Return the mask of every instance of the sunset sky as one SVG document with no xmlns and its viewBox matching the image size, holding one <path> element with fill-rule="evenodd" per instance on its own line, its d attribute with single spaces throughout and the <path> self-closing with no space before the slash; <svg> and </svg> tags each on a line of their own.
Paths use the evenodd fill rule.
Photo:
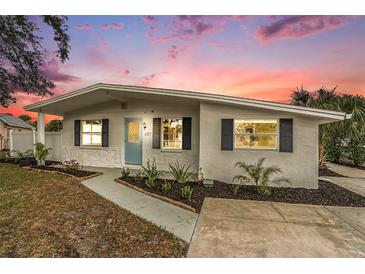
<svg viewBox="0 0 365 274">
<path fill-rule="evenodd" d="M 283 102 L 288 102 L 291 91 L 302 85 L 311 91 L 322 86 L 331 88 L 337 85 L 339 92 L 365 95 L 365 17 L 339 16 L 69 16 L 69 33 L 71 37 L 71 50 L 69 60 L 62 64 L 55 58 L 55 45 L 52 39 L 51 29 L 40 24 L 41 34 L 45 37 L 44 42 L 47 59 L 43 69 L 49 80 L 55 81 L 54 97 L 99 82 L 212 92 L 221 94 Z M 8 112 L 17 115 L 24 113 L 23 106 L 35 102 L 46 99 L 17 93 L 18 102 L 7 109 L 1 108 L 0 112 Z"/>
</svg>

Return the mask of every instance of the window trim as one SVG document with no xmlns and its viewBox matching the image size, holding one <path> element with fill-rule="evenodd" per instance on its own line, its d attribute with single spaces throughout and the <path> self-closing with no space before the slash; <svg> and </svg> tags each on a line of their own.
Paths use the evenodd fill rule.
<svg viewBox="0 0 365 274">
<path fill-rule="evenodd" d="M 181 148 L 177 148 L 165 147 L 163 145 L 164 140 L 163 125 L 163 120 L 166 119 L 180 119 L 181 121 L 181 138 L 183 139 L 183 121 L 183 117 L 161 117 L 161 129 L 160 127 L 161 133 L 161 143 L 160 141 L 161 150 L 166 151 L 181 151 L 183 150 L 182 147 L 183 140 L 182 140 L 181 141 Z"/>
<path fill-rule="evenodd" d="M 80 120 L 80 137 L 81 141 L 80 143 L 80 147 L 88 147 L 93 148 L 91 147 L 97 148 L 102 147 L 102 128 L 102 119 L 88 119 L 86 120 Z M 100 144 L 83 144 L 83 134 L 86 133 L 90 134 L 91 139 L 92 141 L 92 137 L 93 133 L 91 132 L 84 132 L 83 129 L 83 122 L 92 122 L 94 121 L 100 121 L 101 123 L 101 129 L 100 134 L 101 140 Z"/>
<path fill-rule="evenodd" d="M 262 151 L 279 151 L 280 129 L 279 131 L 279 118 L 237 118 L 233 119 L 233 144 L 233 149 L 235 150 Z M 237 148 L 236 145 L 236 138 L 235 129 L 236 121 L 238 120 L 249 120 L 253 121 L 264 120 L 271 120 L 276 121 L 277 126 L 276 130 L 276 134 L 277 138 L 276 141 L 276 147 L 274 148 Z M 273 133 L 263 133 L 261 134 L 251 134 L 254 135 L 276 135 Z"/>
</svg>

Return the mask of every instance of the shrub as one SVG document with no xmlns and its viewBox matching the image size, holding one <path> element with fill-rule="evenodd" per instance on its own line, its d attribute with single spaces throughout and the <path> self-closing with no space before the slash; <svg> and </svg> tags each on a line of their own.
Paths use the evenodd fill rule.
<svg viewBox="0 0 365 274">
<path fill-rule="evenodd" d="M 130 169 L 127 167 L 123 167 L 121 171 L 121 174 L 122 178 L 128 178 L 130 174 Z"/>
<path fill-rule="evenodd" d="M 261 194 L 270 195 L 271 191 L 268 183 L 273 183 L 273 184 L 282 182 L 286 182 L 290 183 L 288 179 L 282 177 L 273 179 L 269 178 L 274 174 L 281 173 L 281 169 L 277 167 L 263 167 L 263 163 L 266 158 L 260 158 L 256 164 L 248 164 L 244 162 L 236 162 L 235 167 L 239 167 L 243 169 L 244 172 L 243 175 L 235 175 L 232 181 L 238 181 L 238 184 L 234 186 L 233 190 L 235 195 L 236 195 L 239 189 L 242 184 L 254 184 L 256 187 L 258 193 Z"/>
<path fill-rule="evenodd" d="M 80 163 L 76 160 L 67 160 L 63 162 L 63 167 L 64 165 L 65 169 L 70 170 L 77 170 L 81 169 L 81 167 Z"/>
<path fill-rule="evenodd" d="M 142 175 L 141 174 L 141 170 L 139 169 L 134 177 L 134 181 L 137 183 L 141 183 L 143 180 L 144 179 Z"/>
<path fill-rule="evenodd" d="M 158 179 L 159 176 L 161 176 L 162 172 L 158 170 L 158 169 L 154 159 L 152 162 L 152 164 L 149 158 L 147 162 L 147 166 L 148 167 L 142 166 L 141 174 L 145 179 L 145 185 L 149 188 L 151 188 L 155 186 L 155 180 Z"/>
<path fill-rule="evenodd" d="M 19 159 L 20 158 L 27 158 L 34 157 L 34 153 L 33 150 L 27 150 L 24 152 L 18 151 L 14 151 L 16 155 L 15 157 Z"/>
<path fill-rule="evenodd" d="M 191 201 L 192 196 L 193 192 L 193 188 L 189 186 L 184 186 L 181 190 L 181 196 L 183 199 L 187 199 L 187 200 Z"/>
<path fill-rule="evenodd" d="M 191 165 L 181 165 L 177 160 L 175 164 L 174 162 L 174 165 L 169 164 L 169 165 L 171 172 L 171 173 L 175 179 L 176 182 L 180 184 L 185 184 L 186 182 L 192 174 L 192 172 L 189 172 L 190 166 Z"/>
<path fill-rule="evenodd" d="M 48 148 L 43 144 L 39 142 L 35 144 L 35 155 L 37 159 L 38 159 L 41 165 L 44 165 L 44 163 L 46 159 L 52 150 L 52 148 L 48 147 Z"/>
<path fill-rule="evenodd" d="M 161 187 L 161 191 L 164 193 L 166 193 L 170 191 L 172 186 L 171 187 L 171 183 L 165 179 L 164 178 L 164 182 Z"/>
</svg>

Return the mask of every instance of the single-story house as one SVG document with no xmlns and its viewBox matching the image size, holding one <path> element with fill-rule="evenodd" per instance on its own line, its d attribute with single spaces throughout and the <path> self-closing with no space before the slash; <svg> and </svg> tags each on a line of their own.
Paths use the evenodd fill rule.
<svg viewBox="0 0 365 274">
<path fill-rule="evenodd" d="M 36 129 L 34 127 L 23 120 L 17 117 L 13 116 L 9 114 L 0 114 L 0 150 L 9 149 L 10 149 L 9 138 L 11 130 L 12 132 L 31 131 Z"/>
<path fill-rule="evenodd" d="M 26 106 L 25 110 L 38 113 L 38 140 L 44 143 L 44 114 L 63 115 L 62 147 L 63 159 L 77 159 L 82 165 L 106 167 L 137 167 L 146 164 L 148 159 L 155 159 L 160 170 L 168 170 L 169 164 L 177 161 L 191 165 L 192 170 L 204 177 L 230 183 L 233 176 L 241 172 L 233 165 L 238 161 L 255 162 L 262 157 L 266 158 L 265 164 L 280 166 L 285 177 L 289 178 L 293 187 L 318 188 L 318 133 L 320 124 L 347 119 L 346 113 L 290 105 L 286 104 L 207 93 L 167 89 L 119 85 L 99 83 L 52 99 Z"/>
</svg>

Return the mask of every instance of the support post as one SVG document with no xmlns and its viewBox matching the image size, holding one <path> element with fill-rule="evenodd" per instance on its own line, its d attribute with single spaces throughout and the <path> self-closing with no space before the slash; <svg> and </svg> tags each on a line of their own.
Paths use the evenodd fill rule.
<svg viewBox="0 0 365 274">
<path fill-rule="evenodd" d="M 8 132 L 8 137 L 9 145 L 10 155 L 13 156 L 14 156 L 13 138 L 13 129 L 9 129 Z"/>
<path fill-rule="evenodd" d="M 33 144 L 33 151 L 35 154 L 35 145 L 37 141 L 36 138 L 36 129 L 32 129 Z"/>
<path fill-rule="evenodd" d="M 45 113 L 43 112 L 38 112 L 37 121 L 37 142 L 39 142 L 43 144 L 45 144 Z"/>
</svg>

